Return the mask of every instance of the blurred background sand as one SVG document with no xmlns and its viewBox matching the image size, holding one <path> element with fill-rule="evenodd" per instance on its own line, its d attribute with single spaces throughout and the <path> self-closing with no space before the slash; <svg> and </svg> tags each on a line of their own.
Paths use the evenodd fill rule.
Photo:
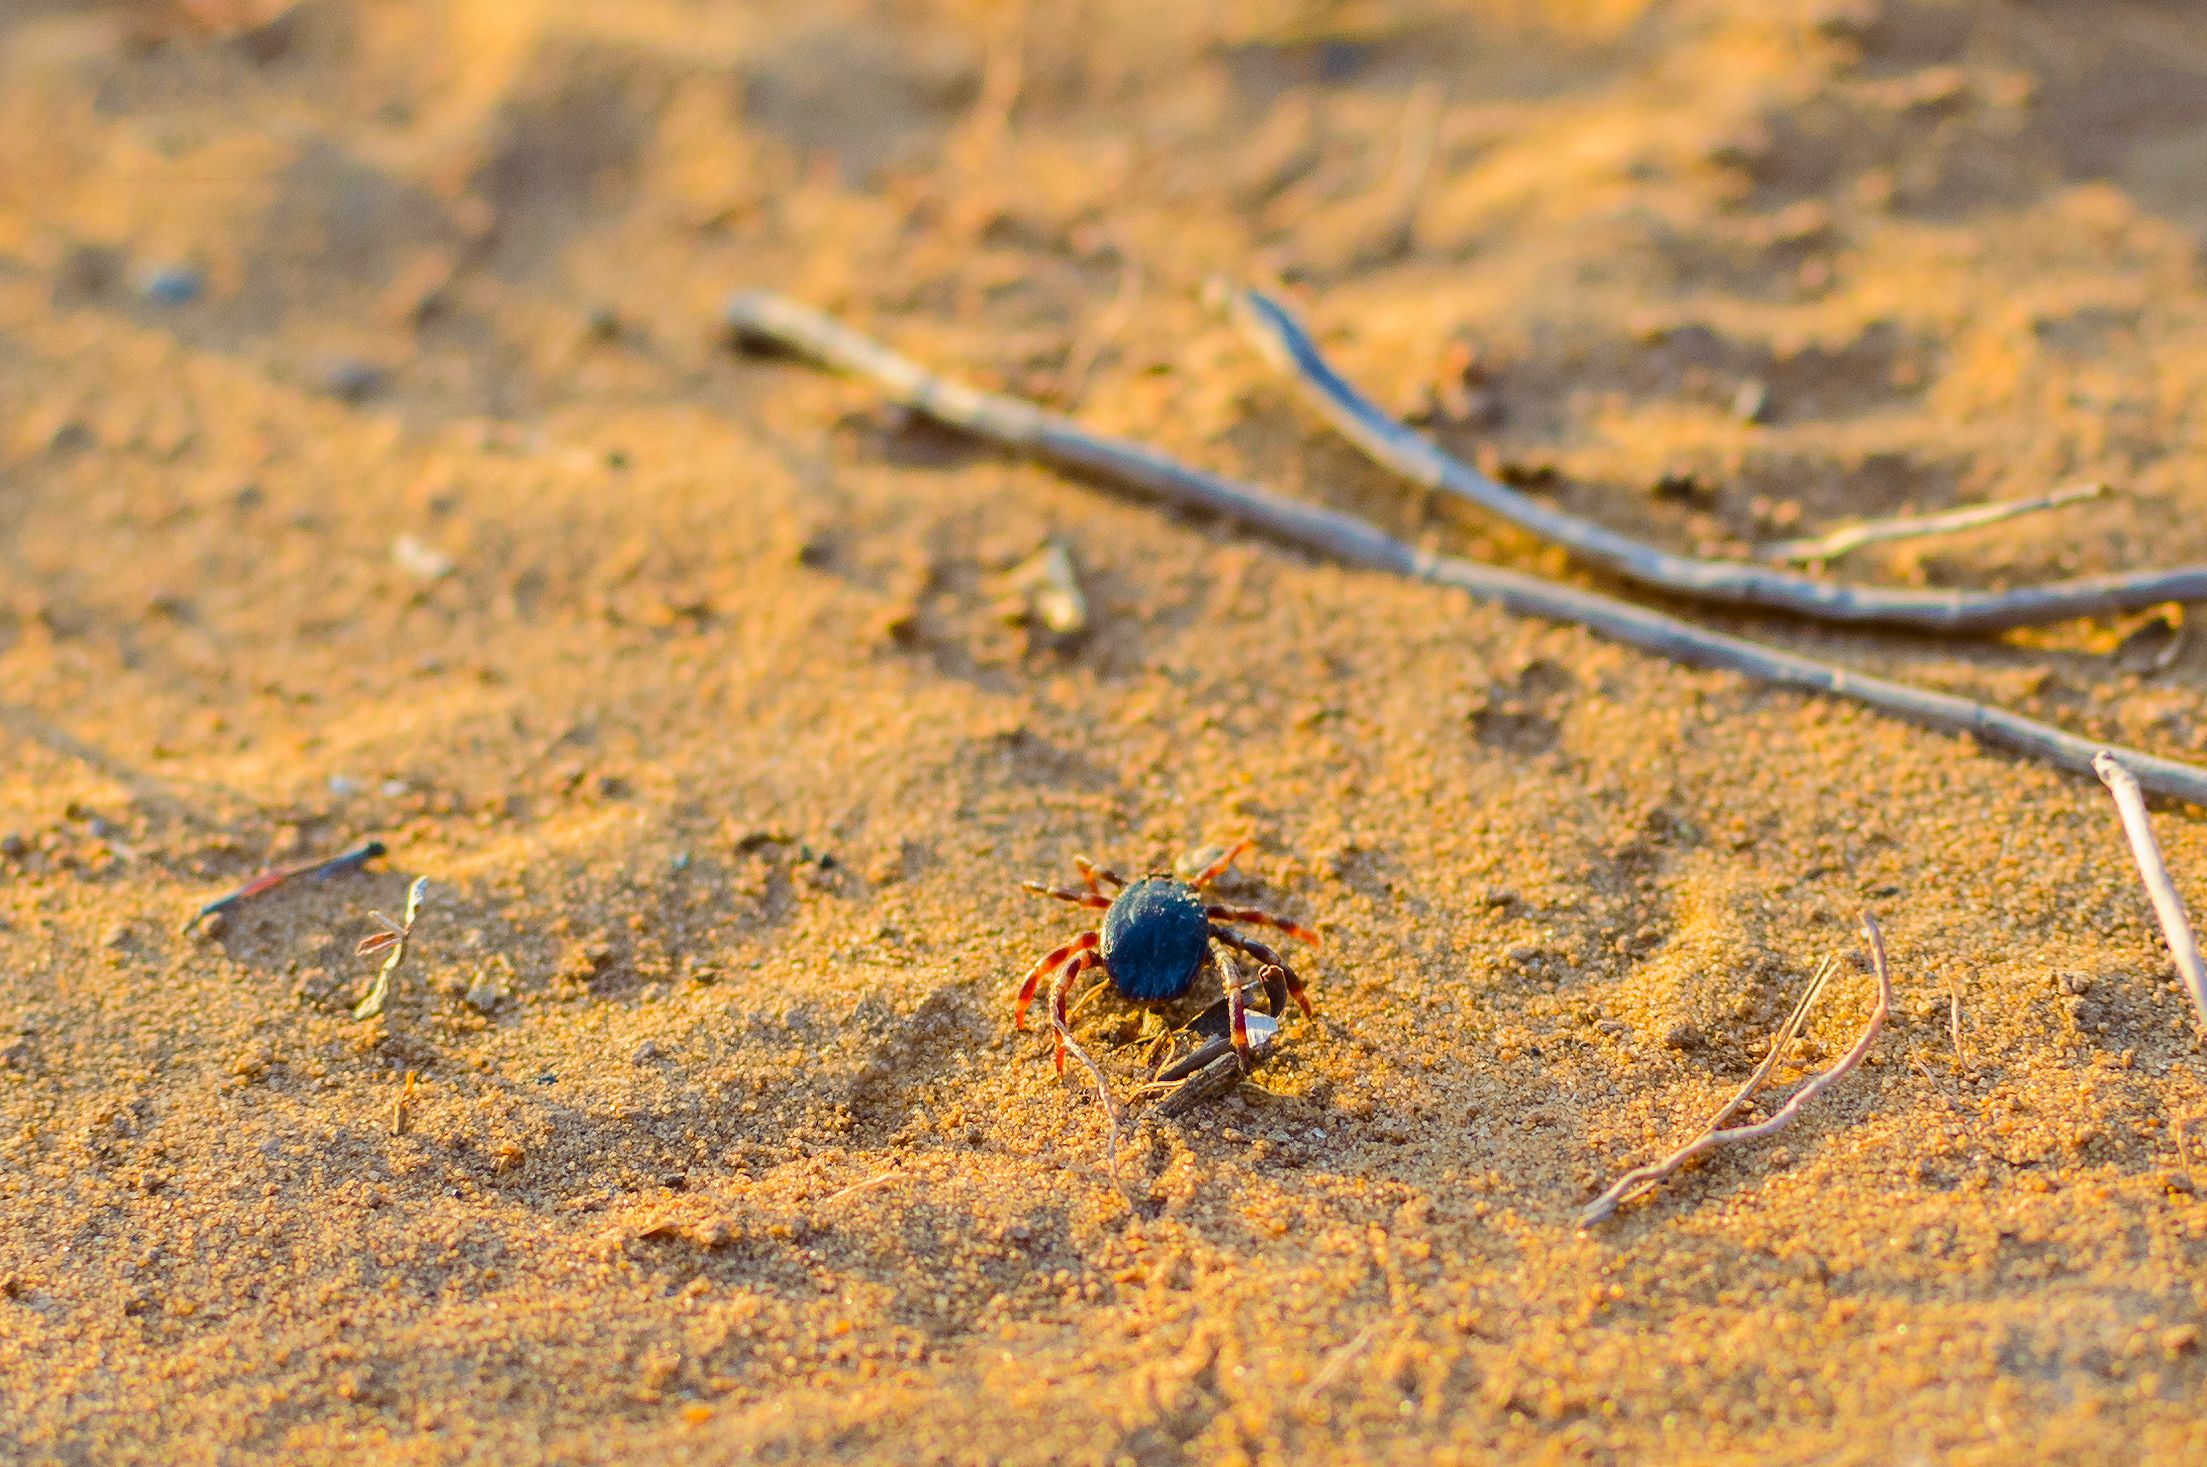
<svg viewBox="0 0 2207 1467">
<path fill-rule="evenodd" d="M 1849 576 L 1968 587 L 2207 559 L 2207 16 L 2182 0 L 1172 0 L 59 4 L 12 0 L 0 12 L 0 1456 L 29 1461 L 2202 1461 L 2207 1373 L 2207 1096 L 2183 1004 L 2099 786 L 1836 705 L 1763 690 L 1145 508 L 915 428 L 852 384 L 728 353 L 713 320 L 731 288 L 785 289 L 943 367 L 1469 555 L 1575 578 L 1548 548 L 1403 489 L 1328 435 L 1198 298 L 1209 273 L 1282 279 L 1338 361 L 1390 407 L 1583 514 L 1690 551 L 2104 478 L 2118 499 L 1850 559 Z M 1125 1146 L 1138 1212 L 1107 1181 L 1095 1098 L 1008 1023 L 1017 978 L 1082 915 L 1018 890 L 1083 853 L 1138 869 L 1247 833 L 1262 844 L 1225 890 L 1322 925 L 1311 1021 L 1237 1098 Z M 2156 615 L 1978 642 L 1841 634 L 1746 618 L 1716 623 L 2179 757 L 2207 753 L 2207 646 Z M 1716 1159 L 1590 1238 L 1570 1219 L 1607 1178 L 1692 1134 L 1865 905 L 1885 921 L 1900 998 L 1873 1059 L 1773 1145 Z M 1068 646 L 1006 618 L 1006 572 L 1053 536 L 1072 551 L 1093 625 Z M 255 871 L 381 835 L 393 849 L 374 872 L 286 888 L 187 938 L 183 915 Z M 373 965 L 350 951 L 417 874 L 432 883 L 413 954 L 382 1020 L 348 1017 Z M 1136 1084 L 1142 1015 L 1107 999 L 1078 1024 L 1122 1092 Z M 1787 1076 L 1843 1049 L 1871 996 L 1850 968 Z M 2207 851 L 2196 811 L 2163 811 L 2162 842 L 2196 904 Z"/>
</svg>

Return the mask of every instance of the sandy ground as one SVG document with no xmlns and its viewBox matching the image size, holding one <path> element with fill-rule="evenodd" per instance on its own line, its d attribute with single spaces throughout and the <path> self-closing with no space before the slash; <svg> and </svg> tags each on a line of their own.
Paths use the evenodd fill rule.
<svg viewBox="0 0 2207 1467">
<path fill-rule="evenodd" d="M 2207 559 L 2207 19 L 2185 0 L 812 1 L 519 0 L 113 8 L 10 0 L 0 20 L 0 1457 L 27 1462 L 1011 1461 L 2196 1462 L 2207 1459 L 2207 1271 L 2202 1061 L 2103 792 L 2089 781 L 1278 549 L 915 431 L 850 382 L 730 354 L 712 326 L 726 291 L 768 285 L 838 311 L 930 361 L 1470 555 L 1576 577 L 1529 539 L 1406 492 L 1328 436 L 1199 298 L 1210 272 L 1283 277 L 1343 366 L 1461 451 L 1516 465 L 1572 509 L 1689 550 L 2104 477 L 2119 499 L 1849 560 L 1849 576 L 1959 586 Z M 1008 1020 L 1018 976 L 1084 915 L 1019 890 L 1082 853 L 1145 869 L 1247 833 L 1262 845 L 1223 890 L 1321 924 L 1311 1020 L 1235 1099 L 1129 1138 L 1115 1191 L 1096 1102 Z M 2176 756 L 2207 753 L 2207 644 L 2144 618 L 1967 643 L 1720 623 Z M 1571 1219 L 1607 1178 L 1692 1133 L 1866 905 L 1886 923 L 1900 997 L 1872 1059 L 1774 1145 L 1717 1159 L 1589 1237 Z M 1068 647 L 1004 620 L 1004 572 L 1053 535 L 1072 548 L 1094 615 Z M 280 890 L 198 937 L 181 919 L 258 869 L 379 836 L 392 853 L 369 872 Z M 349 1017 L 373 965 L 351 947 L 421 874 L 429 905 L 386 1016 Z M 1140 1011 L 1106 1000 L 1076 1024 L 1123 1092 L 1138 1080 Z M 1787 1077 L 1849 1043 L 1872 992 L 1851 964 Z M 2167 808 L 2161 834 L 2187 890 L 2207 900 L 2207 828 Z"/>
</svg>

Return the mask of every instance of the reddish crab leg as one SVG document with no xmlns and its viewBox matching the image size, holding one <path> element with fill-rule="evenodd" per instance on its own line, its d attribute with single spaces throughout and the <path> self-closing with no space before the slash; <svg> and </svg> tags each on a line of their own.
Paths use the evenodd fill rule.
<svg viewBox="0 0 2207 1467">
<path fill-rule="evenodd" d="M 1224 921 L 1264 925 L 1284 932 L 1314 946 L 1320 945 L 1320 938 L 1317 932 L 1293 920 L 1254 909 L 1215 905 L 1206 907 L 1206 915 L 1214 922 Z"/>
<path fill-rule="evenodd" d="M 1190 884 L 1199 889 L 1223 875 L 1239 857 L 1254 847 L 1254 838 L 1245 838 L 1228 849 L 1208 866 L 1190 879 Z"/>
<path fill-rule="evenodd" d="M 1112 899 L 1098 891 L 1076 891 L 1064 888 L 1051 887 L 1032 881 L 1021 883 L 1027 891 L 1084 906 L 1106 910 L 1112 903 Z"/>
<path fill-rule="evenodd" d="M 1089 891 L 1101 893 L 1099 882 L 1107 883 L 1116 888 L 1123 888 L 1127 883 L 1111 869 L 1097 867 L 1085 857 L 1077 855 L 1072 859 Z"/>
<path fill-rule="evenodd" d="M 1214 925 L 1210 934 L 1219 941 L 1255 959 L 1261 964 L 1279 969 L 1289 992 L 1306 1016 L 1312 1015 L 1312 1007 L 1301 979 L 1287 962 L 1268 946 L 1228 929 Z"/>
<path fill-rule="evenodd" d="M 1100 965 L 1101 959 L 1093 950 L 1082 951 L 1060 975 L 1053 985 L 1050 1000 L 1055 1042 L 1055 1061 L 1057 1072 L 1063 1074 L 1067 1030 L 1069 1026 L 1066 1004 L 1067 995 L 1076 981 L 1089 967 Z"/>
<path fill-rule="evenodd" d="M 1231 1042 L 1245 1073 L 1253 1068 L 1246 1019 L 1246 1003 L 1242 985 L 1237 981 L 1229 981 L 1226 992 L 1229 1016 Z"/>
<path fill-rule="evenodd" d="M 1024 1030 L 1026 1026 L 1026 1015 L 1041 981 L 1060 965 L 1077 954 L 1083 954 L 1094 950 L 1100 942 L 1100 934 L 1092 929 L 1051 953 L 1035 966 L 1026 977 L 1017 996 L 1015 1014 L 1015 1029 Z"/>
</svg>

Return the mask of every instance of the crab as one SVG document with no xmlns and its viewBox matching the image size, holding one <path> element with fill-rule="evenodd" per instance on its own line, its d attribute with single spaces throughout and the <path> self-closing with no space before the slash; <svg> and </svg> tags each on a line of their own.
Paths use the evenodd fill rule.
<svg viewBox="0 0 2207 1467">
<path fill-rule="evenodd" d="M 1056 1066 L 1063 1073 L 1068 998 L 1075 983 L 1091 969 L 1100 967 L 1121 996 L 1143 1004 L 1170 1001 L 1187 993 L 1209 958 L 1212 941 L 1250 956 L 1259 965 L 1272 1017 L 1279 1018 L 1291 996 L 1307 1017 L 1312 1006 L 1296 970 L 1273 949 L 1225 924 L 1252 924 L 1273 928 L 1315 946 L 1319 934 L 1298 922 L 1260 910 L 1207 903 L 1201 893 L 1256 843 L 1244 838 L 1186 881 L 1168 873 L 1151 873 L 1131 883 L 1077 855 L 1074 860 L 1084 885 L 1078 890 L 1025 881 L 1027 890 L 1105 912 L 1099 925 L 1045 956 L 1026 976 L 1016 1000 L 1015 1029 L 1025 1030 L 1028 1011 L 1043 981 L 1056 973 L 1047 998 L 1057 1038 Z M 1254 1065 L 1241 983 L 1225 982 L 1232 1045 L 1245 1070 Z"/>
</svg>

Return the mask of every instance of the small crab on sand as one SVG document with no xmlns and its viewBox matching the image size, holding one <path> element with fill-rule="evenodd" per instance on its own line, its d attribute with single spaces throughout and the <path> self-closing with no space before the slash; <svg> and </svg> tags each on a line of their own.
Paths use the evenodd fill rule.
<svg viewBox="0 0 2207 1467">
<path fill-rule="evenodd" d="M 1067 1000 L 1076 981 L 1091 968 L 1100 968 L 1123 997 L 1147 1003 L 1176 999 L 1188 991 L 1207 961 L 1213 940 L 1248 955 L 1260 965 L 1272 1015 L 1280 1016 L 1290 995 L 1307 1016 L 1312 1008 L 1299 975 L 1273 949 L 1223 924 L 1237 923 L 1269 926 L 1316 946 L 1319 934 L 1295 921 L 1259 910 L 1205 903 L 1201 893 L 1255 843 L 1245 838 L 1186 881 L 1167 873 L 1151 873 L 1130 884 L 1112 872 L 1075 857 L 1085 887 L 1081 891 L 1026 882 L 1028 890 L 1105 912 L 1101 925 L 1048 954 L 1026 977 L 1017 997 L 1015 1028 L 1025 1030 L 1027 1012 L 1043 980 L 1057 972 L 1048 999 L 1058 1038 L 1056 1066 L 1064 1071 Z M 1246 1065 L 1251 1056 L 1240 983 L 1226 982 L 1233 1046 Z"/>
</svg>

